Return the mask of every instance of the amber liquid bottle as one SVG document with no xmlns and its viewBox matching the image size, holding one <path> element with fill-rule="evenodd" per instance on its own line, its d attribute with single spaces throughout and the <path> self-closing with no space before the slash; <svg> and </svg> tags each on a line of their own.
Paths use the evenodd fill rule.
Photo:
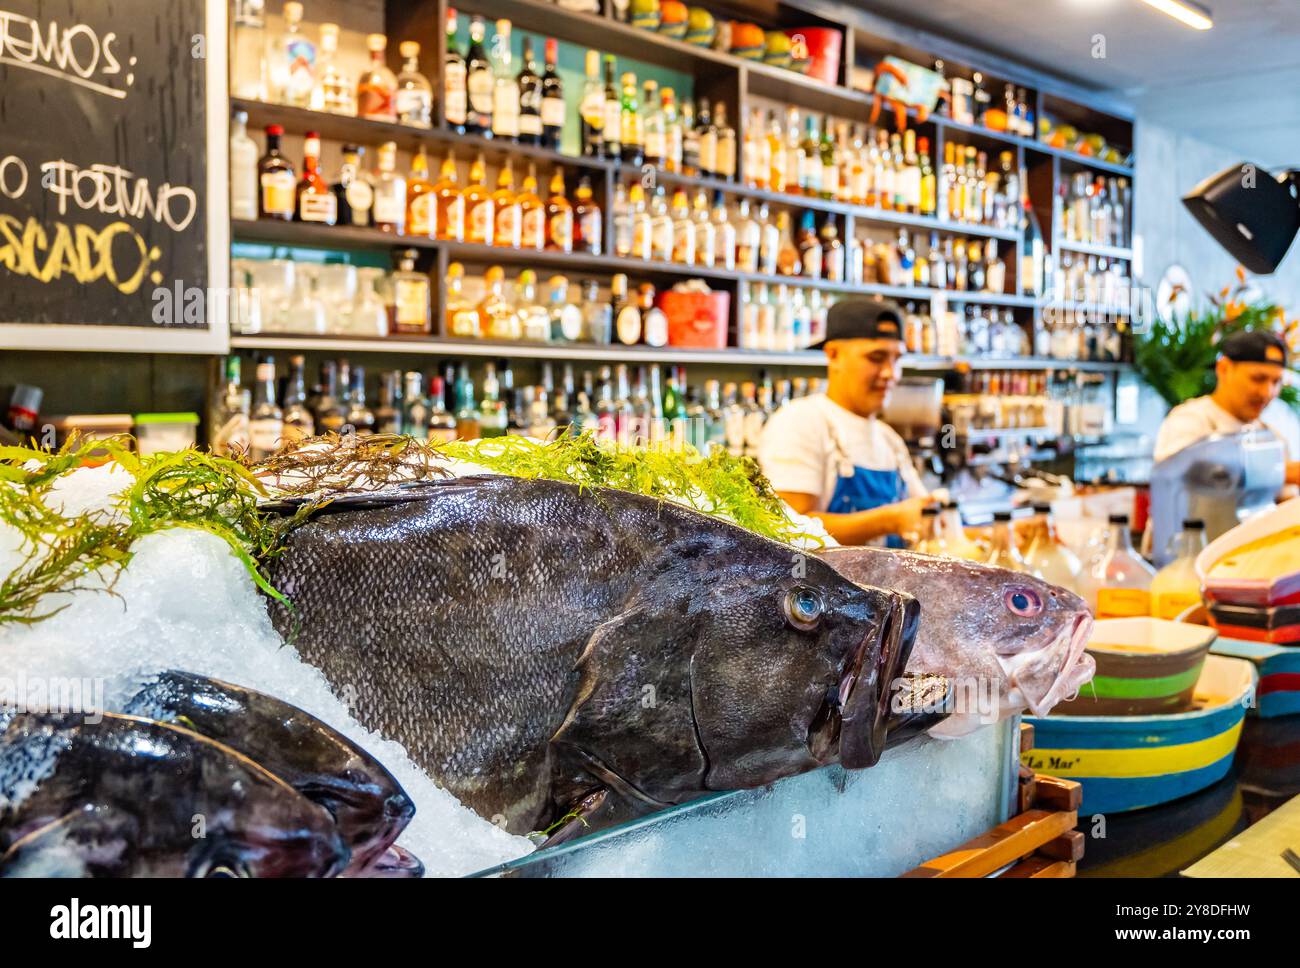
<svg viewBox="0 0 1300 968">
<path fill-rule="evenodd" d="M 492 245 L 495 223 L 495 208 L 492 195 L 485 182 L 486 168 L 483 155 L 479 153 L 471 168 L 469 182 L 464 192 L 465 224 L 465 241 L 479 244 Z"/>
<path fill-rule="evenodd" d="M 462 241 L 464 237 L 465 221 L 465 201 L 458 183 L 457 170 L 454 155 L 449 152 L 441 167 L 439 181 L 432 187 L 436 202 L 436 213 L 435 226 L 437 239 L 445 241 Z"/>
<path fill-rule="evenodd" d="M 498 174 L 497 188 L 492 197 L 495 211 L 495 227 L 493 239 L 495 245 L 516 248 L 520 248 L 522 232 L 521 211 L 519 199 L 514 190 L 513 162 L 508 158 Z"/>
<path fill-rule="evenodd" d="M 546 209 L 537 191 L 538 185 L 534 164 L 530 163 L 520 192 L 517 198 L 520 208 L 521 232 L 521 248 L 541 251 L 546 246 Z"/>
<path fill-rule="evenodd" d="M 428 158 L 422 145 L 413 159 L 410 173 L 407 180 L 407 207 L 406 226 L 408 235 L 425 238 L 436 238 L 437 214 L 433 184 L 429 178 Z"/>
<path fill-rule="evenodd" d="M 296 187 L 295 209 L 299 221 L 333 226 L 337 219 L 337 200 L 319 171 L 320 139 L 316 132 L 308 132 L 305 138 L 303 174 Z"/>
<path fill-rule="evenodd" d="M 557 166 L 551 179 L 550 188 L 551 194 L 546 203 L 546 250 L 567 253 L 573 252 L 573 207 L 564 195 L 565 187 L 563 169 Z"/>
<path fill-rule="evenodd" d="M 572 216 L 575 229 L 573 240 L 573 251 L 599 256 L 603 250 L 603 214 L 601 208 L 595 201 L 589 177 L 583 175 L 576 190 Z"/>
</svg>

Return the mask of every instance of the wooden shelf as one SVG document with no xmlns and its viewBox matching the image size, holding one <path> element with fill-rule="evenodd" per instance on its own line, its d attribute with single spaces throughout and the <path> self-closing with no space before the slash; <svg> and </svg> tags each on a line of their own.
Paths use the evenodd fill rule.
<svg viewBox="0 0 1300 968">
<path fill-rule="evenodd" d="M 1134 252 L 1131 248 L 1070 241 L 1063 238 L 1058 238 L 1055 243 L 1058 249 L 1076 253 L 1086 254 L 1132 262 Z"/>
<path fill-rule="evenodd" d="M 1133 177 L 1135 170 L 1133 166 L 1119 164 L 1103 161 L 1095 157 L 1082 155 L 1076 152 L 1063 149 L 1054 148 L 1042 142 L 1027 143 L 1025 147 L 1031 150 L 1058 157 L 1077 166 Z"/>
</svg>

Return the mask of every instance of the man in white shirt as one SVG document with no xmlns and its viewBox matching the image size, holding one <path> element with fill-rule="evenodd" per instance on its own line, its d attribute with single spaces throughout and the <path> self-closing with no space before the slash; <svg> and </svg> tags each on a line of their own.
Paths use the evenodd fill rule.
<svg viewBox="0 0 1300 968">
<path fill-rule="evenodd" d="M 796 512 L 818 518 L 837 542 L 854 545 L 919 530 L 921 509 L 931 502 L 899 434 L 878 418 L 899 376 L 904 349 L 901 309 L 893 302 L 858 299 L 838 302 L 828 312 L 826 338 L 812 348 L 823 347 L 827 356 L 828 391 L 791 401 L 771 417 L 764 428 L 758 451 L 759 464 L 777 492 Z"/>
<path fill-rule="evenodd" d="M 1286 481 L 1289 486 L 1300 484 L 1300 437 L 1295 416 L 1289 412 L 1289 405 L 1277 399 L 1288 360 L 1287 345 L 1278 335 L 1264 331 L 1234 333 L 1222 341 L 1215 369 L 1217 384 L 1213 393 L 1186 401 L 1169 412 L 1161 426 L 1155 446 L 1154 459 L 1161 461 L 1204 438 L 1217 434 L 1230 434 L 1252 429 L 1268 429 L 1283 442 L 1287 454 Z"/>
</svg>

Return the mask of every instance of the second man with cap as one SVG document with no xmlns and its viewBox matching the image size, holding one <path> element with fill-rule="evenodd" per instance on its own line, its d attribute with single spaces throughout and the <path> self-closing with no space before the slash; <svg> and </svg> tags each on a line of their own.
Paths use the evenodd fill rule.
<svg viewBox="0 0 1300 968">
<path fill-rule="evenodd" d="M 857 299 L 838 302 L 828 311 L 826 339 L 810 348 L 823 348 L 827 357 L 828 391 L 794 400 L 775 413 L 764 428 L 758 455 L 762 469 L 780 496 L 797 512 L 819 518 L 833 538 L 844 544 L 861 544 L 884 538 L 897 545 L 899 535 L 919 530 L 921 509 L 931 502 L 901 438 L 879 416 L 899 377 L 904 350 L 902 310 L 893 302 Z"/>
</svg>

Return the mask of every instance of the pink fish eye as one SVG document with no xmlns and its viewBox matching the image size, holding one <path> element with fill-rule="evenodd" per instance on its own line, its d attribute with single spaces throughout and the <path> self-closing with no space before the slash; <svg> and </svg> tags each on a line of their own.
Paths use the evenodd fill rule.
<svg viewBox="0 0 1300 968">
<path fill-rule="evenodd" d="M 1032 617 L 1038 615 L 1043 609 L 1043 600 L 1034 590 L 1025 588 L 1007 590 L 1004 599 L 1006 606 L 1013 614 L 1023 617 Z"/>
</svg>

